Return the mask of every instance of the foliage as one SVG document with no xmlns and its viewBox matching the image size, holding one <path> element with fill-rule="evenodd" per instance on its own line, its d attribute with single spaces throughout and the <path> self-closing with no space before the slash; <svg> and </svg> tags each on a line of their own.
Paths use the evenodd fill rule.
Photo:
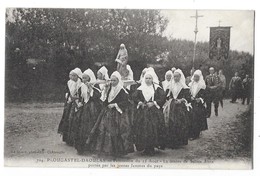
<svg viewBox="0 0 260 176">
<path fill-rule="evenodd" d="M 90 67 L 95 72 L 98 70 L 97 63 L 105 64 L 109 69 L 110 73 L 115 70 L 116 64 L 114 61 L 121 43 L 126 45 L 129 55 L 129 63 L 132 67 L 134 71 L 134 76 L 137 80 L 141 71 L 148 63 L 163 65 L 158 72 L 161 79 L 166 70 L 174 66 L 182 69 L 187 74 L 192 67 L 193 42 L 184 40 L 170 40 L 162 35 L 167 26 L 168 20 L 160 14 L 160 10 L 132 10 L 110 9 L 22 9 L 7 9 L 6 16 L 6 101 L 17 101 L 19 100 L 26 101 L 32 100 L 55 101 L 63 99 L 63 92 L 68 76 L 69 71 L 76 67 L 80 67 L 83 71 Z M 253 56 L 247 53 L 231 51 L 229 60 L 224 65 L 226 70 L 233 72 L 236 70 L 243 70 L 252 74 L 253 60 Z M 209 65 L 215 66 L 218 70 L 221 66 L 218 61 L 213 61 L 208 59 L 208 43 L 197 43 L 196 69 L 202 64 L 205 71 Z M 159 60 L 158 57 L 164 57 Z"/>
</svg>

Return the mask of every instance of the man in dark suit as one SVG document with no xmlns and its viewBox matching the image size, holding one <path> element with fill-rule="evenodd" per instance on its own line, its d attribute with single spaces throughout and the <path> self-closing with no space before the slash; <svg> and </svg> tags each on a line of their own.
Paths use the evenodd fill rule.
<svg viewBox="0 0 260 176">
<path fill-rule="evenodd" d="M 233 77 L 232 78 L 229 85 L 229 89 L 231 92 L 231 96 L 232 98 L 230 102 L 233 103 L 235 103 L 237 99 L 237 98 L 241 98 L 242 82 L 241 78 L 239 77 L 238 72 L 235 72 L 235 76 Z"/>
<path fill-rule="evenodd" d="M 218 110 L 220 98 L 220 92 L 221 84 L 219 76 L 216 74 L 214 74 L 215 72 L 214 68 L 212 67 L 211 66 L 209 70 L 210 74 L 206 76 L 205 82 L 206 82 L 207 97 L 206 103 L 207 107 L 207 111 L 208 119 L 211 115 L 211 108 L 212 102 L 213 102 L 215 110 L 215 115 L 218 116 Z"/>
<path fill-rule="evenodd" d="M 247 73 L 246 76 L 243 81 L 242 83 L 243 93 L 242 104 L 245 104 L 245 100 L 247 99 L 247 106 L 249 103 L 251 98 L 252 92 L 252 84 L 253 80 L 251 78 L 250 79 L 248 74 Z"/>
</svg>

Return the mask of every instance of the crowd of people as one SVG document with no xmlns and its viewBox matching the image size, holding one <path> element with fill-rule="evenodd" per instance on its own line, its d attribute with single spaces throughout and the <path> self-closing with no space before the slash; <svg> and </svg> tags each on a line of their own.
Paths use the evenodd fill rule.
<svg viewBox="0 0 260 176">
<path fill-rule="evenodd" d="M 121 45 L 122 49 L 121 48 L 116 59 L 118 71 L 114 71 L 109 78 L 107 67 L 103 66 L 97 71 L 97 78 L 91 69 L 88 69 L 82 73 L 79 68 L 75 68 L 70 72 L 65 97 L 65 102 L 63 114 L 57 131 L 62 135 L 62 140 L 71 146 L 74 146 L 78 154 L 94 153 L 100 155 L 107 155 L 115 157 L 123 156 L 133 152 L 139 151 L 146 155 L 154 155 L 157 150 L 172 149 L 177 149 L 183 146 L 188 145 L 188 141 L 198 139 L 203 131 L 208 129 L 207 119 L 211 117 L 211 107 L 213 102 L 215 115 L 218 116 L 218 110 L 219 102 L 223 108 L 223 100 L 225 92 L 226 80 L 221 69 L 217 75 L 213 67 L 209 69 L 210 74 L 204 78 L 201 70 L 192 70 L 190 77 L 185 78 L 181 69 L 174 68 L 166 72 L 164 81 L 160 82 L 156 73 L 152 67 L 144 68 L 138 81 L 133 81 L 133 72 L 130 66 L 121 61 L 120 54 L 126 61 L 127 53 L 124 45 Z M 229 86 L 232 92 L 232 103 L 236 101 L 239 87 L 249 91 L 243 97 L 243 104 L 247 98 L 247 105 L 250 101 L 251 85 L 252 81 L 248 76 L 242 81 L 236 73 L 232 79 Z"/>
</svg>

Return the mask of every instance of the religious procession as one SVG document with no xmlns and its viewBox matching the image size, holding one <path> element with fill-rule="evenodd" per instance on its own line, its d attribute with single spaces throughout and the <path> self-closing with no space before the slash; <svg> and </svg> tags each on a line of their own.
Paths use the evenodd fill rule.
<svg viewBox="0 0 260 176">
<path fill-rule="evenodd" d="M 107 68 L 103 66 L 98 70 L 96 74 L 90 69 L 83 70 L 76 68 L 70 71 L 65 96 L 65 103 L 62 117 L 58 129 L 58 133 L 62 135 L 62 141 L 75 149 L 79 155 L 96 154 L 99 156 L 106 155 L 114 157 L 121 157 L 129 153 L 140 152 L 144 155 L 151 156 L 156 155 L 156 151 L 168 149 L 177 150 L 183 146 L 188 145 L 189 141 L 198 139 L 204 130 L 209 130 L 207 122 L 207 118 L 212 118 L 211 108 L 214 103 L 214 114 L 217 119 L 219 104 L 224 108 L 223 100 L 226 90 L 226 79 L 222 70 L 217 71 L 212 67 L 209 68 L 209 73 L 204 79 L 204 75 L 200 69 L 194 70 L 192 69 L 189 76 L 185 77 L 181 69 L 174 67 L 166 72 L 164 81 L 160 81 L 153 67 L 144 68 L 138 81 L 133 79 L 133 72 L 130 65 L 128 65 L 128 53 L 125 45 L 121 43 L 119 51 L 115 60 L 117 64 L 117 68 L 109 77 Z M 252 81 L 248 74 L 243 80 L 239 77 L 238 72 L 236 72 L 230 82 L 229 87 L 231 94 L 231 99 L 230 103 L 235 103 L 240 97 L 243 105 L 245 102 L 249 105 L 251 97 L 250 93 Z"/>
<path fill-rule="evenodd" d="M 254 99 L 254 10 L 206 10 L 116 9 L 64 8 L 6 8 L 5 61 L 4 156 L 6 166 L 113 168 L 150 168 L 163 168 L 248 169 L 252 168 L 253 156 Z"/>
</svg>

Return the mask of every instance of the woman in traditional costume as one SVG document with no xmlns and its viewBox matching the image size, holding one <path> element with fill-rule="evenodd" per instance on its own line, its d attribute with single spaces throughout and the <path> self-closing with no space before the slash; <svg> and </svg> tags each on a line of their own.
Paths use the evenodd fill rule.
<svg viewBox="0 0 260 176">
<path fill-rule="evenodd" d="M 130 65 L 128 65 L 126 66 L 127 72 L 125 76 L 120 76 L 122 77 L 122 81 L 124 81 L 127 83 L 125 84 L 124 82 L 124 88 L 129 92 L 131 88 L 131 83 L 134 82 L 133 72 Z"/>
<path fill-rule="evenodd" d="M 190 123 L 190 135 L 189 135 L 192 141 L 193 140 L 199 138 L 200 132 L 204 130 L 208 129 L 207 122 L 206 110 L 204 104 L 205 106 L 205 90 L 206 86 L 205 82 L 203 78 L 202 72 L 200 70 L 196 70 L 193 75 L 191 79 L 192 82 L 188 85 L 190 86 L 191 102 L 192 107 Z"/>
<path fill-rule="evenodd" d="M 95 81 L 96 83 L 96 78 L 92 70 L 88 69 L 83 73 L 82 78 L 83 83 L 80 89 L 81 94 L 80 96 L 81 102 L 79 102 L 80 109 L 77 113 L 77 118 L 76 123 L 78 128 L 77 131 L 75 138 L 75 148 L 77 149 L 78 153 L 78 154 L 82 154 L 86 151 L 92 151 L 94 146 L 95 146 L 95 141 L 93 141 L 88 145 L 86 144 L 87 140 L 100 112 L 101 108 L 101 102 L 100 98 L 101 94 L 99 89 L 95 87 L 94 88 Z"/>
<path fill-rule="evenodd" d="M 163 115 L 162 111 L 162 107 L 165 102 L 165 94 L 163 90 L 159 85 L 159 81 L 157 76 L 153 69 L 148 69 L 145 74 L 140 87 L 137 88 L 137 90 L 133 96 L 134 101 L 137 109 L 134 119 L 134 124 L 135 146 L 138 151 L 143 151 L 143 154 L 151 155 L 155 155 L 155 147 L 159 149 L 164 149 L 165 135 L 165 124 Z"/>
<path fill-rule="evenodd" d="M 97 81 L 105 81 L 109 80 L 108 71 L 106 67 L 104 66 L 102 66 L 97 72 Z M 98 88 L 102 91 L 103 91 L 105 87 L 105 83 L 100 83 L 102 84 L 98 84 Z"/>
<path fill-rule="evenodd" d="M 134 117 L 134 113 L 136 109 L 132 98 L 133 93 L 136 91 L 137 87 L 138 86 L 134 80 L 134 77 L 133 72 L 130 65 L 126 65 L 127 73 L 125 77 L 122 77 L 122 81 L 124 82 L 124 87 L 127 92 L 128 92 L 129 96 L 128 95 L 129 100 L 129 104 L 127 109 L 128 113 L 128 116 L 131 123 L 130 122 L 131 127 L 133 122 Z"/>
<path fill-rule="evenodd" d="M 75 68 L 72 72 L 72 78 L 75 83 L 74 85 L 73 83 L 73 92 L 70 97 L 71 97 L 71 109 L 69 114 L 68 123 L 68 135 L 66 143 L 71 146 L 73 146 L 75 141 L 75 137 L 77 129 L 78 128 L 76 122 L 76 112 L 79 110 L 80 106 L 79 102 L 81 102 L 80 96 L 78 95 L 81 95 L 80 87 L 82 86 L 82 81 L 81 83 L 82 77 L 82 73 L 80 69 L 79 68 Z"/>
<path fill-rule="evenodd" d="M 92 130 L 93 134 L 97 128 L 97 144 L 96 149 L 99 154 L 103 154 L 108 155 L 115 157 L 120 157 L 118 156 L 126 155 L 128 152 L 133 151 L 133 147 L 130 136 L 131 132 L 131 128 L 130 123 L 128 116 L 127 110 L 129 101 L 128 100 L 128 96 L 127 92 L 123 87 L 123 83 L 121 79 L 121 76 L 119 72 L 116 71 L 112 73 L 111 78 L 111 83 L 106 85 L 105 94 L 101 95 L 106 97 L 102 98 L 105 100 L 103 104 L 103 108 L 99 116 L 94 128 Z"/>
<path fill-rule="evenodd" d="M 168 70 L 165 74 L 165 80 L 161 82 L 162 86 L 162 87 L 164 90 L 167 96 L 168 92 L 169 94 L 169 89 L 171 82 L 171 80 L 173 76 L 173 74 L 171 70 Z"/>
<path fill-rule="evenodd" d="M 167 117 L 168 119 L 169 113 L 170 112 L 168 112 L 166 107 L 169 105 L 169 102 L 168 102 L 170 98 L 169 94 L 169 90 L 170 88 L 171 82 L 173 79 L 173 74 L 172 70 L 170 70 L 166 72 L 165 75 L 165 79 L 162 83 L 161 81 L 161 85 L 163 89 L 165 92 L 166 97 L 166 101 L 163 107 L 164 118 L 165 122 L 168 122 Z M 166 126 L 168 125 L 167 123 Z"/>
<path fill-rule="evenodd" d="M 101 82 L 97 84 L 96 83 L 96 87 L 100 89 L 101 93 L 102 94 L 103 94 L 107 83 L 106 81 L 110 80 L 109 79 L 108 71 L 106 67 L 104 66 L 102 66 L 97 72 L 97 82 Z M 102 98 L 103 97 L 105 96 L 101 96 L 101 101 L 102 99 L 102 101 L 106 101 L 103 99 Z"/>
<path fill-rule="evenodd" d="M 65 99 L 64 108 L 62 117 L 58 127 L 58 133 L 62 135 L 62 140 L 63 142 L 67 142 L 68 137 L 69 121 L 69 116 L 72 104 L 71 94 L 72 95 L 74 95 L 76 90 L 75 87 L 76 82 L 73 79 L 73 71 L 74 70 L 70 71 L 69 76 L 70 79 L 68 80 L 66 88 Z"/>
<path fill-rule="evenodd" d="M 164 107 L 164 111 L 167 129 L 167 147 L 172 148 L 177 148 L 188 144 L 188 140 L 189 114 L 188 112 L 190 111 L 191 107 L 189 103 L 190 99 L 190 95 L 188 86 L 185 83 L 185 78 L 182 71 L 178 69 L 174 72 L 173 77 L 173 79 L 169 89 L 168 98 L 169 99 L 168 104 Z"/>
<path fill-rule="evenodd" d="M 141 73 L 140 78 L 137 82 L 136 80 L 136 84 L 131 86 L 130 90 L 132 91 L 130 92 L 135 92 L 140 85 L 141 85 L 142 81 L 144 78 L 144 76 L 147 70 L 147 68 L 144 68 Z"/>
<path fill-rule="evenodd" d="M 143 72 L 141 73 L 139 81 L 136 81 L 141 84 L 145 74 L 147 70 L 147 68 L 145 68 L 141 71 Z"/>
</svg>

